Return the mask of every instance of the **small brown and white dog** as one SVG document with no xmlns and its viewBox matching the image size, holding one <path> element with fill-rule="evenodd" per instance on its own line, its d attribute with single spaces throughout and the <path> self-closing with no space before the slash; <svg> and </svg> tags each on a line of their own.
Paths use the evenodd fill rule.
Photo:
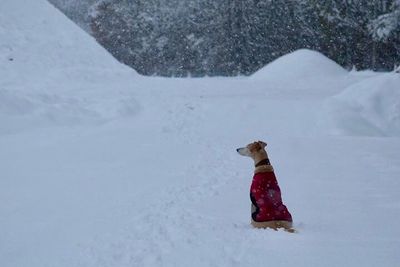
<svg viewBox="0 0 400 267">
<path fill-rule="evenodd" d="M 251 208 L 251 224 L 256 228 L 271 228 L 277 230 L 278 228 L 282 228 L 290 232 L 294 232 L 292 220 L 292 217 L 287 208 L 282 202 L 281 193 L 272 165 L 270 163 L 266 149 L 267 143 L 260 141 L 249 143 L 246 147 L 238 148 L 237 151 L 240 155 L 251 157 L 254 161 L 255 170 L 250 190 L 250 198 L 252 203 Z"/>
</svg>

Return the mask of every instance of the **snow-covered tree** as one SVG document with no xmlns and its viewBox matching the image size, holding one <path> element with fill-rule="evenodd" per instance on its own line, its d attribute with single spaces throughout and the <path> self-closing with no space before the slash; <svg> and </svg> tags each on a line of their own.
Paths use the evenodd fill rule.
<svg viewBox="0 0 400 267">
<path fill-rule="evenodd" d="M 400 64 L 400 5 L 400 0 L 397 0 L 392 3 L 388 12 L 384 14 L 379 16 L 368 25 L 369 30 L 374 40 L 374 41 L 382 43 L 383 46 L 387 47 L 387 52 L 385 62 L 389 67 Z"/>
<path fill-rule="evenodd" d="M 387 21 L 383 19 L 390 8 L 395 6 L 393 0 L 325 0 L 321 1 L 313 0 L 309 1 L 317 11 L 322 27 L 323 45 L 322 50 L 326 52 L 329 56 L 345 66 L 355 65 L 359 68 L 373 68 L 375 69 L 388 68 L 387 64 L 393 64 L 387 61 L 387 53 L 392 54 L 392 48 L 386 44 L 384 44 L 376 38 L 371 38 L 371 31 L 375 33 L 380 32 L 379 22 Z M 393 59 L 399 60 L 398 55 Z"/>
<path fill-rule="evenodd" d="M 386 42 L 391 37 L 398 34 L 400 29 L 400 0 L 396 0 L 398 1 L 393 2 L 388 12 L 379 16 L 375 19 L 370 22 L 368 26 L 370 33 L 376 41 L 382 41 Z"/>
<path fill-rule="evenodd" d="M 90 12 L 91 30 L 96 39 L 118 59 L 134 68 L 142 74 L 173 76 L 229 75 L 250 74 L 279 56 L 300 48 L 308 48 L 320 51 L 344 66 L 351 68 L 354 64 L 358 68 L 390 69 L 400 61 L 399 27 L 400 0 L 218 0 L 202 0 L 198 1 L 188 0 L 84 0 L 97 1 Z"/>
</svg>

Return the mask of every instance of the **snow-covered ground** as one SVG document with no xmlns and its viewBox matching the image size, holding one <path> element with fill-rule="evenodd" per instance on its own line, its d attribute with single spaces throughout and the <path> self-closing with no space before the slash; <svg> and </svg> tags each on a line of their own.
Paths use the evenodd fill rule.
<svg viewBox="0 0 400 267">
<path fill-rule="evenodd" d="M 347 72 L 322 55 L 312 51 L 300 50 L 271 63 L 252 77 L 188 79 L 145 78 L 118 63 L 91 38 L 45 1 L 1 0 L 0 5 L 0 266 L 254 266 L 397 266 L 400 261 L 400 232 L 397 222 L 400 218 L 400 116 L 400 75 L 395 73 Z M 248 194 L 252 171 L 252 162 L 237 155 L 234 149 L 257 139 L 267 140 L 271 160 L 276 170 L 285 203 L 293 215 L 298 234 L 252 229 L 249 224 L 250 202 Z"/>
</svg>

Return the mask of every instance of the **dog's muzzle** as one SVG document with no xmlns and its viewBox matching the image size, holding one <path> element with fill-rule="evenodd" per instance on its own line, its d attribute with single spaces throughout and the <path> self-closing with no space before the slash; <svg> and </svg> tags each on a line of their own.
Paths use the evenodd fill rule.
<svg viewBox="0 0 400 267">
<path fill-rule="evenodd" d="M 240 148 L 236 149 L 236 150 L 239 154 L 243 156 L 247 156 L 250 157 L 250 152 L 248 148 L 247 147 L 244 147 Z"/>
</svg>

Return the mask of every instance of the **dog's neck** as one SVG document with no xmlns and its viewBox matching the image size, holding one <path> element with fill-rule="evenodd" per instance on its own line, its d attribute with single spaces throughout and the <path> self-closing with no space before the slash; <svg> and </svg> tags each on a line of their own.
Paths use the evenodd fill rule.
<svg viewBox="0 0 400 267">
<path fill-rule="evenodd" d="M 264 159 L 255 164 L 255 167 L 258 167 L 264 165 L 271 165 L 270 161 L 267 157 L 266 159 Z"/>
<path fill-rule="evenodd" d="M 270 172 L 274 172 L 273 166 L 271 165 L 261 165 L 257 167 L 256 166 L 254 172 L 255 174 L 259 173 Z"/>
<path fill-rule="evenodd" d="M 261 160 L 256 164 L 255 165 L 255 174 L 259 173 L 268 172 L 273 172 L 274 170 L 268 158 L 265 158 Z"/>
</svg>

